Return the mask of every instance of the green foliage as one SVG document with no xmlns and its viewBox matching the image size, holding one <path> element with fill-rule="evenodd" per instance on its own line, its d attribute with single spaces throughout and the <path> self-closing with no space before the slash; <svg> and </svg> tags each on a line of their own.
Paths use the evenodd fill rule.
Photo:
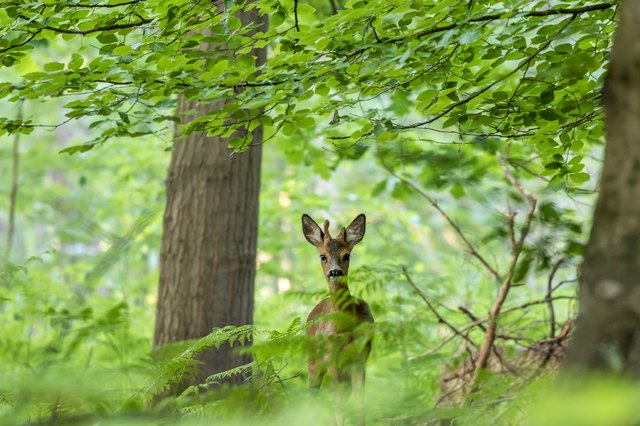
<svg viewBox="0 0 640 426">
<path fill-rule="evenodd" d="M 306 4 L 294 5 L 272 0 L 256 1 L 247 7 L 239 3 L 224 11 L 211 8 L 208 1 L 166 1 L 96 2 L 87 4 L 9 1 L 4 10 L 5 27 L 0 45 L 0 61 L 5 67 L 22 68 L 19 81 L 0 84 L 0 96 L 14 103 L 22 99 L 46 99 L 74 95 L 65 105 L 68 119 L 92 118 L 91 126 L 99 130 L 98 138 L 64 149 L 67 153 L 83 152 L 114 137 L 131 137 L 162 132 L 172 120 L 175 95 L 182 94 L 191 102 L 208 103 L 233 98 L 222 106 L 184 125 L 183 130 L 230 136 L 236 128 L 251 129 L 261 124 L 270 129 L 268 139 L 280 133 L 283 139 L 308 140 L 317 136 L 334 143 L 345 158 L 359 158 L 368 143 L 390 144 L 399 137 L 410 141 L 441 140 L 442 131 L 463 144 L 494 137 L 519 140 L 529 155 L 537 155 L 552 188 L 579 188 L 588 178 L 582 158 L 591 143 L 601 138 L 599 94 L 614 21 L 614 3 L 586 4 L 580 0 L 550 9 L 546 2 L 496 1 L 467 4 L 427 0 L 409 3 L 352 1 L 330 15 Z M 75 46 L 55 61 L 25 66 L 32 51 L 51 45 Z M 270 28 L 243 25 L 234 13 L 253 9 L 271 18 Z M 0 120 L 1 133 L 30 132 L 36 124 L 31 118 L 20 122 L 7 117 Z M 266 66 L 257 67 L 251 49 L 269 46 L 273 51 Z M 311 165 L 320 159 L 309 155 L 310 144 L 299 143 L 298 151 Z M 230 141 L 231 147 L 242 151 L 250 141 Z"/>
<path fill-rule="evenodd" d="M 22 135 L 17 245 L 0 275 L 0 363 L 0 423 L 15 424 L 64 421 L 91 424 L 156 424 L 160 422 L 254 424 L 328 423 L 332 406 L 330 386 L 313 396 L 306 391 L 305 317 L 326 291 L 314 250 L 301 238 L 300 213 L 341 223 L 364 211 L 369 220 L 366 240 L 355 249 L 349 286 L 370 304 L 377 323 L 367 379 L 368 417 L 373 424 L 423 424 L 433 419 L 452 418 L 463 424 L 516 424 L 527 419 L 523 411 L 549 385 L 544 381 L 518 392 L 529 379 L 487 369 L 480 372 L 480 389 L 450 405 L 439 386 L 444 377 L 465 367 L 486 333 L 469 316 L 485 319 L 495 302 L 496 276 L 509 278 L 512 288 L 498 320 L 499 352 L 520 371 L 528 372 L 524 359 L 550 334 L 549 309 L 554 308 L 556 336 L 575 312 L 573 286 L 588 224 L 603 135 L 601 91 L 615 18 L 616 3 L 524 1 L 333 1 L 309 3 L 286 1 L 227 2 L 224 12 L 207 1 L 151 0 L 5 0 L 0 13 L 0 137 Z M 164 175 L 170 148 L 171 131 L 178 122 L 182 133 L 199 132 L 226 137 L 230 148 L 243 152 L 251 141 L 234 136 L 234 131 L 265 126 L 255 327 L 221 328 L 200 339 L 151 353 Z M 253 363 L 222 373 L 151 408 L 149 401 L 198 367 L 194 357 L 200 350 L 227 342 L 253 354 Z M 180 121 L 174 110 L 179 95 L 196 104 L 220 103 L 207 114 Z M 251 371 L 253 380 L 233 390 L 216 387 L 219 381 Z M 237 13 L 251 9 L 269 19 L 269 28 L 243 23 Z M 269 48 L 268 64 L 257 67 L 252 48 Z M 0 143 L 1 170 L 9 170 L 10 145 Z M 537 206 L 529 222 L 527 193 L 536 199 Z M 1 180 L 0 194 L 10 193 L 9 181 Z M 17 103 L 25 105 L 23 119 L 15 113 Z M 8 210 L 8 201 L 1 197 L 0 212 Z M 451 328 L 462 331 L 472 344 L 456 335 Z M 528 230 L 520 246 L 512 241 Z"/>
</svg>

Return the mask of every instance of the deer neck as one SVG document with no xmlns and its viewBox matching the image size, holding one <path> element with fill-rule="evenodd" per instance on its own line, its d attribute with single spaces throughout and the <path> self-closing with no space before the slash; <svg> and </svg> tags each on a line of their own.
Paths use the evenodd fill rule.
<svg viewBox="0 0 640 426">
<path fill-rule="evenodd" d="M 350 291 L 346 279 L 339 281 L 328 281 L 328 286 L 331 299 L 337 299 L 350 296 Z"/>
</svg>

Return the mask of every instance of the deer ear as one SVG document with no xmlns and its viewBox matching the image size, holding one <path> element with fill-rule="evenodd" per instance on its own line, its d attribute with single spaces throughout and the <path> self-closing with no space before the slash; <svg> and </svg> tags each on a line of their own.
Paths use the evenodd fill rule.
<svg viewBox="0 0 640 426">
<path fill-rule="evenodd" d="M 346 236 L 345 240 L 350 247 L 352 247 L 359 243 L 363 238 L 365 234 L 366 230 L 366 216 L 363 214 L 359 214 L 349 225 L 346 229 Z"/>
<path fill-rule="evenodd" d="M 311 217 L 306 214 L 302 214 L 302 230 L 305 237 L 308 242 L 317 247 L 323 244 L 324 234 L 318 225 Z"/>
</svg>

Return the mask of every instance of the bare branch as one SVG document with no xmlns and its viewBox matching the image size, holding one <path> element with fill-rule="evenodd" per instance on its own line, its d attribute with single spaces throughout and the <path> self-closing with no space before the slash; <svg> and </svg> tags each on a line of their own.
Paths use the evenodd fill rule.
<svg viewBox="0 0 640 426">
<path fill-rule="evenodd" d="M 443 324 L 449 328 L 456 335 L 460 336 L 472 346 L 477 347 L 477 346 L 469 337 L 458 330 L 455 326 L 450 323 L 439 314 L 433 305 L 426 296 L 421 290 L 415 283 L 410 276 L 405 266 L 402 266 L 402 270 L 405 277 L 407 281 L 414 289 L 427 305 L 429 309 L 437 318 L 439 323 Z"/>
<path fill-rule="evenodd" d="M 298 16 L 298 0 L 294 0 L 294 25 L 296 29 L 297 32 L 300 32 Z"/>
<path fill-rule="evenodd" d="M 475 257 L 494 278 L 499 282 L 501 281 L 500 277 L 496 270 L 490 265 L 467 238 L 459 226 L 438 204 L 434 199 L 419 186 L 408 179 L 398 175 L 388 168 L 383 163 L 383 167 L 393 176 L 400 180 L 404 184 L 414 190 L 431 204 L 431 206 L 437 210 L 441 214 L 454 230 L 467 249 L 470 254 Z"/>
<path fill-rule="evenodd" d="M 459 336 L 453 334 L 440 342 L 437 346 L 426 352 L 409 358 L 410 361 L 418 360 L 438 352 L 440 350 L 447 344 Z M 528 308 L 534 306 L 548 303 L 546 299 L 537 300 L 528 302 L 501 310 L 500 313 L 504 314 Z M 476 320 L 459 329 L 460 333 L 466 333 L 476 327 L 483 328 L 482 325 L 490 321 L 489 317 Z M 576 300 L 577 296 L 557 296 L 552 298 L 552 300 Z M 559 339 L 558 335 L 555 339 Z"/>
<path fill-rule="evenodd" d="M 555 263 L 553 267 L 547 283 L 547 293 L 545 299 L 548 305 L 550 326 L 550 338 L 555 338 L 555 312 L 552 300 L 551 298 L 553 290 L 553 280 L 557 271 L 558 271 L 561 265 L 565 262 L 565 258 L 561 258 Z"/>
<path fill-rule="evenodd" d="M 484 338 L 476 363 L 476 379 L 478 370 L 486 367 L 490 352 L 495 340 L 497 324 L 497 319 L 509 293 L 518 260 L 523 248 L 525 240 L 529 233 L 530 228 L 537 205 L 537 201 L 513 176 L 506 164 L 504 156 L 500 156 L 500 163 L 509 181 L 520 193 L 524 195 L 530 205 L 526 216 L 518 239 L 511 247 L 511 259 L 507 271 L 503 277 L 502 283 L 488 318 L 488 322 Z M 508 153 L 509 144 L 506 149 Z"/>
<path fill-rule="evenodd" d="M 464 314 L 470 319 L 475 322 L 479 319 L 467 308 L 463 306 L 458 306 L 458 310 Z M 478 324 L 478 327 L 482 329 L 483 330 L 485 330 L 485 328 L 482 324 Z"/>
</svg>

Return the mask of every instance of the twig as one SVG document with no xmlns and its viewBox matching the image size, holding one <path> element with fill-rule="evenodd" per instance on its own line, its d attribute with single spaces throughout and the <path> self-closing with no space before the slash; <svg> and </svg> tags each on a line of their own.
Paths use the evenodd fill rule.
<svg viewBox="0 0 640 426">
<path fill-rule="evenodd" d="M 127 5 L 142 3 L 145 0 L 130 0 L 132 1 L 121 2 L 123 3 L 111 4 L 86 4 L 82 3 L 74 4 L 73 7 L 94 8 L 114 8 Z"/>
<path fill-rule="evenodd" d="M 294 0 L 294 25 L 296 29 L 297 32 L 300 32 L 298 17 L 298 0 Z"/>
<path fill-rule="evenodd" d="M 517 373 L 517 370 L 506 362 L 502 355 L 498 350 L 498 348 L 494 345 L 492 345 L 492 351 L 495 356 L 503 367 L 507 369 L 510 373 L 514 374 Z"/>
<path fill-rule="evenodd" d="M 416 33 L 389 40 L 390 43 L 402 42 L 411 39 L 418 38 L 452 29 L 464 24 L 471 22 L 485 22 L 503 19 L 507 19 L 512 15 L 503 13 L 496 13 L 472 18 L 467 21 L 457 21 L 454 23 L 442 26 L 435 26 L 425 30 L 420 31 Z M 521 17 L 542 17 L 564 15 L 571 15 L 574 17 L 580 14 L 595 11 L 605 10 L 616 6 L 617 2 L 606 2 L 577 8 L 554 8 L 543 10 L 536 10 L 517 14 Z"/>
<path fill-rule="evenodd" d="M 550 326 L 550 338 L 555 338 L 555 313 L 553 303 L 551 297 L 553 289 L 553 280 L 557 271 L 559 270 L 560 266 L 564 263 L 565 259 L 561 258 L 555 263 L 553 267 L 547 283 L 547 293 L 545 299 L 548 305 Z"/>
<path fill-rule="evenodd" d="M 546 296 L 544 299 L 523 303 L 523 304 L 507 308 L 501 311 L 501 313 L 508 313 L 527 308 L 533 306 L 548 303 Z M 564 299 L 573 300 L 577 299 L 577 296 L 557 296 L 552 298 L 552 300 L 560 300 Z"/>
<path fill-rule="evenodd" d="M 578 278 L 576 276 L 576 278 L 564 280 L 559 282 L 558 284 L 553 287 L 552 292 L 556 290 L 562 286 L 562 285 L 570 283 L 574 283 L 578 282 Z"/>
<path fill-rule="evenodd" d="M 123 29 L 133 28 L 148 24 L 154 21 L 151 19 L 143 19 L 138 20 L 137 22 L 109 25 L 103 27 L 89 28 L 91 29 L 81 30 L 70 28 L 69 29 L 44 25 L 37 30 L 45 29 L 58 33 L 71 34 L 82 35 L 86 35 L 98 32 L 113 31 Z"/>
<path fill-rule="evenodd" d="M 473 321 L 478 321 L 478 318 L 469 310 L 465 307 L 464 306 L 460 306 L 459 305 L 458 310 L 463 313 L 469 318 Z M 484 326 L 481 324 L 477 325 L 483 330 L 485 330 Z"/>
<path fill-rule="evenodd" d="M 476 380 L 478 371 L 486 367 L 490 352 L 495 339 L 497 324 L 497 319 L 509 293 L 511 287 L 513 275 L 526 238 L 529 232 L 537 204 L 537 200 L 516 180 L 507 166 L 504 156 L 499 156 L 501 165 L 507 178 L 510 182 L 527 200 L 529 204 L 529 208 L 517 241 L 512 246 L 511 259 L 507 270 L 503 278 L 502 283 L 495 301 L 489 315 L 487 327 L 484 338 L 476 363 Z M 507 145 L 505 152 L 508 152 L 509 145 Z"/>
<path fill-rule="evenodd" d="M 398 179 L 407 186 L 415 190 L 420 195 L 428 201 L 431 206 L 437 210 L 441 214 L 454 230 L 458 236 L 462 241 L 471 255 L 475 257 L 496 280 L 498 282 L 500 282 L 500 277 L 496 270 L 490 265 L 471 243 L 464 234 L 459 226 L 438 204 L 433 198 L 420 187 L 412 182 L 408 179 L 400 176 L 395 173 L 383 164 L 383 166 L 390 174 Z"/>
<path fill-rule="evenodd" d="M 441 349 L 458 336 L 454 334 L 446 338 L 430 350 L 421 354 L 410 357 L 409 361 L 418 360 L 438 352 Z M 525 309 L 529 307 L 542 304 L 546 304 L 547 302 L 546 298 L 544 299 L 527 302 L 516 306 L 503 309 L 499 312 L 502 314 L 510 313 L 518 310 Z M 459 329 L 462 334 L 466 333 L 475 327 L 480 327 L 489 321 L 489 317 L 476 320 Z M 552 298 L 552 300 L 560 300 L 565 299 L 572 300 L 576 300 L 577 296 L 557 296 Z"/>
<path fill-rule="evenodd" d="M 435 26 L 414 33 L 393 38 L 384 39 L 384 44 L 397 43 L 405 43 L 409 40 L 413 40 L 434 34 L 444 32 L 471 23 L 492 21 L 506 19 L 511 19 L 512 13 L 499 12 L 499 13 L 484 15 L 471 18 L 467 20 L 459 20 L 455 22 L 444 25 L 439 25 L 442 21 L 438 22 Z M 574 18 L 583 13 L 605 10 L 611 8 L 615 8 L 618 2 L 606 2 L 577 8 L 554 8 L 543 10 L 537 10 L 517 13 L 519 18 L 538 17 L 547 17 L 563 15 L 570 15 Z M 357 56 L 372 47 L 370 46 L 359 48 L 347 56 Z"/>
<path fill-rule="evenodd" d="M 507 216 L 507 228 L 509 240 L 509 243 L 512 250 L 516 247 L 515 232 L 515 225 L 514 227 L 516 212 L 510 212 Z"/>
<path fill-rule="evenodd" d="M 331 7 L 332 15 L 337 15 L 338 11 L 337 7 L 336 6 L 335 0 L 329 0 Z"/>
<path fill-rule="evenodd" d="M 410 276 L 405 266 L 402 266 L 402 270 L 405 277 L 407 281 L 415 290 L 427 305 L 429 309 L 437 318 L 439 323 L 446 325 L 454 334 L 460 336 L 472 346 L 477 347 L 477 345 L 466 335 L 460 331 L 453 325 L 450 323 L 439 314 L 433 305 L 426 296 L 415 283 Z"/>
<path fill-rule="evenodd" d="M 528 67 L 531 62 L 543 51 L 548 47 L 549 47 L 554 38 L 549 38 L 549 40 L 544 43 L 529 56 L 518 64 L 516 67 L 504 75 L 463 98 L 457 101 L 452 103 L 441 111 L 441 112 L 426 120 L 408 125 L 398 125 L 397 129 L 409 129 L 416 128 L 433 123 L 435 121 L 441 118 L 456 108 L 469 102 L 491 89 L 499 83 L 506 80 L 515 74 L 524 67 Z M 562 33 L 568 26 L 571 20 L 558 30 L 558 34 Z"/>
</svg>

